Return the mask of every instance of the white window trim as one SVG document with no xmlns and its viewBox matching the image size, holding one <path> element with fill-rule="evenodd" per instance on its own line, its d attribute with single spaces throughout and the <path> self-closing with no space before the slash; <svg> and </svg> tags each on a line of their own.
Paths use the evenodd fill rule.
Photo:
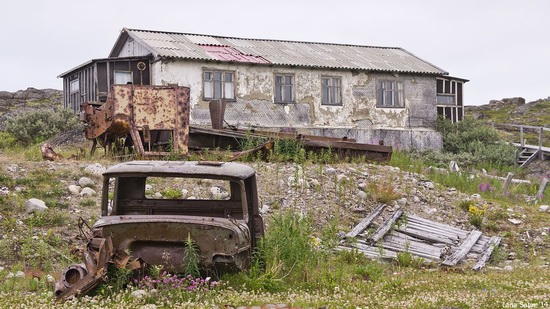
<svg viewBox="0 0 550 309">
<path fill-rule="evenodd" d="M 291 73 L 277 73 L 275 74 L 274 75 L 274 102 L 277 103 L 287 104 L 288 103 L 295 103 L 295 89 L 296 83 L 295 74 Z M 277 100 L 277 90 L 278 92 L 277 85 L 278 87 L 277 81 L 277 77 L 283 77 L 283 82 L 281 90 L 281 95 L 280 93 L 281 100 Z M 289 100 L 285 100 L 285 94 L 286 94 L 285 90 L 289 85 L 290 87 L 290 95 L 291 99 Z M 286 84 L 285 81 L 286 77 L 292 77 L 292 83 L 290 84 Z"/>
<path fill-rule="evenodd" d="M 226 70 L 208 69 L 204 69 L 202 74 L 203 92 L 203 100 L 215 100 L 224 98 L 229 101 L 236 101 L 235 94 L 235 71 Z M 208 80 L 210 81 L 205 80 L 205 75 L 208 71 L 212 75 L 212 79 L 216 72 L 221 74 L 222 78 L 221 83 L 221 93 L 220 98 L 216 98 L 214 94 L 214 80 Z M 212 92 L 212 96 L 207 96 L 206 89 L 206 83 L 211 83 L 210 88 Z M 227 92 L 226 88 L 230 84 L 232 97 L 226 97 Z M 229 73 L 232 77 L 230 82 L 225 81 L 225 74 Z"/>
<path fill-rule="evenodd" d="M 328 106 L 343 106 L 342 89 L 342 78 L 339 76 L 321 76 L 321 104 Z M 325 101 L 324 94 L 323 96 L 325 86 L 323 82 L 327 78 L 329 81 L 328 90 L 328 101 Z M 330 102 L 334 97 L 333 92 L 336 91 L 338 92 L 336 94 L 338 102 Z M 338 80 L 338 84 L 336 87 L 334 84 L 334 80 Z"/>
<path fill-rule="evenodd" d="M 379 79 L 376 83 L 376 108 L 405 108 L 405 93 L 404 84 L 401 80 L 397 79 Z M 389 82 L 394 82 L 398 89 L 386 90 L 387 85 L 385 84 Z M 386 102 L 388 90 L 392 92 L 392 102 L 389 104 Z M 395 97 L 396 93 L 398 101 L 399 105 L 395 105 Z M 380 82 L 384 82 L 384 87 L 380 87 Z M 382 102 L 380 102 L 380 98 L 382 98 Z"/>
</svg>

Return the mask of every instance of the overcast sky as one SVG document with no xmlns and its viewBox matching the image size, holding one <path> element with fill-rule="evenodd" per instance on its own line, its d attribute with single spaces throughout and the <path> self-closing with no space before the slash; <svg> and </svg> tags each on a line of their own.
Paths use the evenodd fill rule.
<svg viewBox="0 0 550 309">
<path fill-rule="evenodd" d="M 130 28 L 239 37 L 307 41 L 393 47 L 401 47 L 447 71 L 450 75 L 471 80 L 465 86 L 465 105 L 487 104 L 491 99 L 520 96 L 525 98 L 527 102 L 550 96 L 550 1 L 546 0 L 377 0 L 338 1 L 318 0 L 313 1 L 287 0 L 270 1 L 254 0 L 207 1 L 161 0 L 152 1 L 60 0 L 41 1 L 20 0 L 1 3 L 0 32 L 0 90 L 12 92 L 30 87 L 62 89 L 62 82 L 58 75 L 91 59 L 107 57 L 122 28 Z"/>
</svg>

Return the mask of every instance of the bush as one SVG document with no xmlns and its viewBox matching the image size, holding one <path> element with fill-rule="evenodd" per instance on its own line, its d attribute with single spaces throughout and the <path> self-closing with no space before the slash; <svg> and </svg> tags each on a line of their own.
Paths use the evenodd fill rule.
<svg viewBox="0 0 550 309">
<path fill-rule="evenodd" d="M 459 162 L 465 165 L 471 165 L 483 162 L 499 165 L 511 165 L 514 163 L 515 151 L 514 147 L 503 142 L 500 138 L 495 129 L 491 128 L 472 118 L 465 117 L 461 122 L 452 123 L 447 119 L 443 118 L 439 118 L 437 122 L 437 130 L 442 133 L 443 143 L 443 150 L 447 157 L 454 155 L 463 156 L 466 162 Z"/>
<path fill-rule="evenodd" d="M 55 111 L 51 110 L 39 110 L 19 115 L 11 119 L 6 122 L 6 131 L 14 137 L 21 145 L 26 146 L 42 142 L 55 135 L 63 131 L 75 129 L 79 127 L 79 121 L 77 116 L 72 111 L 65 109 Z"/>
</svg>

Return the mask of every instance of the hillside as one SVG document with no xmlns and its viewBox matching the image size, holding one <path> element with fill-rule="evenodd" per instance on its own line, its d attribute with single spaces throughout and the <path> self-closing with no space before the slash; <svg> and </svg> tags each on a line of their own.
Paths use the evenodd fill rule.
<svg viewBox="0 0 550 309">
<path fill-rule="evenodd" d="M 80 255 L 84 241 L 79 226 L 79 218 L 91 226 L 100 215 L 99 206 L 102 192 L 100 171 L 118 161 L 103 157 L 101 151 L 95 156 L 49 162 L 41 159 L 37 146 L 24 149 L 0 149 L 0 307 L 130 307 L 233 308 L 267 304 L 289 304 L 264 308 L 306 307 L 312 308 L 463 308 L 474 307 L 497 308 L 522 304 L 544 307 L 550 283 L 549 198 L 545 196 L 537 197 L 538 178 L 530 184 L 513 183 L 507 192 L 502 191 L 503 181 L 479 171 L 448 172 L 411 159 L 402 153 L 394 153 L 392 161 L 382 164 L 360 161 L 317 164 L 310 160 L 299 162 L 255 161 L 243 162 L 256 170 L 262 212 L 267 224 L 266 234 L 278 227 L 297 234 L 302 225 L 281 226 L 281 214 L 289 212 L 299 224 L 311 222 L 311 227 L 306 230 L 306 247 L 315 250 L 302 274 L 294 274 L 298 260 L 286 265 L 290 271 L 284 272 L 284 261 L 279 257 L 263 261 L 267 266 L 261 274 L 247 273 L 223 278 L 224 284 L 216 291 L 202 291 L 195 293 L 184 291 L 169 292 L 160 284 L 154 289 L 145 291 L 133 285 L 120 290 L 105 284 L 96 296 L 62 304 L 54 304 L 51 281 L 69 264 L 82 261 Z M 485 235 L 502 237 L 501 245 L 496 249 L 492 259 L 481 272 L 471 271 L 472 259 L 467 257 L 458 267 L 444 268 L 432 263 L 422 263 L 406 252 L 390 263 L 380 263 L 369 260 L 359 252 L 337 253 L 330 247 L 381 203 L 388 207 L 375 224 L 379 225 L 395 210 L 400 209 L 423 218 L 468 231 L 481 230 Z M 0 92 L 3 117 L 28 108 L 59 108 L 59 91 L 30 89 L 15 93 Z M 529 104 L 507 103 L 478 108 L 478 113 L 499 113 L 500 108 L 513 110 L 510 105 L 522 106 L 529 112 L 536 112 Z M 74 144 L 55 138 L 67 146 L 61 154 L 75 153 L 79 147 L 89 148 L 89 142 L 84 140 Z M 29 199 L 41 199 L 48 208 L 43 212 L 30 212 Z M 191 191 L 211 193 L 211 189 L 199 181 Z M 282 250 L 297 243 L 294 238 L 280 240 Z M 154 188 L 160 196 L 169 188 Z M 215 160 L 205 155 L 199 159 Z M 76 185 L 88 190 L 75 190 Z"/>
</svg>

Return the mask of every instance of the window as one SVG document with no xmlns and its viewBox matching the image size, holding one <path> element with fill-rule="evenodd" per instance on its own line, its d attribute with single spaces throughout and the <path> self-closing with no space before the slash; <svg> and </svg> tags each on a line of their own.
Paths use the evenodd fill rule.
<svg viewBox="0 0 550 309">
<path fill-rule="evenodd" d="M 327 105 L 342 105 L 341 92 L 341 77 L 322 77 L 322 104 Z"/>
<path fill-rule="evenodd" d="M 274 101 L 280 103 L 294 103 L 294 75 L 290 74 L 286 74 L 282 75 L 278 73 L 275 77 L 275 96 Z"/>
<path fill-rule="evenodd" d="M 437 104 L 442 105 L 455 105 L 456 100 L 455 99 L 456 86 L 456 82 L 454 81 L 439 79 L 437 79 Z"/>
<path fill-rule="evenodd" d="M 389 80 L 378 80 L 377 97 L 377 107 L 404 107 L 404 95 L 403 84 L 401 81 Z"/>
<path fill-rule="evenodd" d="M 203 83 L 204 99 L 219 99 L 223 98 L 235 100 L 234 89 L 234 73 L 225 71 L 204 71 L 203 78 Z"/>
<path fill-rule="evenodd" d="M 133 83 L 132 72 L 130 71 L 114 71 L 114 84 L 124 84 Z"/>
<path fill-rule="evenodd" d="M 75 79 L 71 81 L 70 82 L 70 93 L 74 93 L 79 91 L 79 79 Z"/>
</svg>

